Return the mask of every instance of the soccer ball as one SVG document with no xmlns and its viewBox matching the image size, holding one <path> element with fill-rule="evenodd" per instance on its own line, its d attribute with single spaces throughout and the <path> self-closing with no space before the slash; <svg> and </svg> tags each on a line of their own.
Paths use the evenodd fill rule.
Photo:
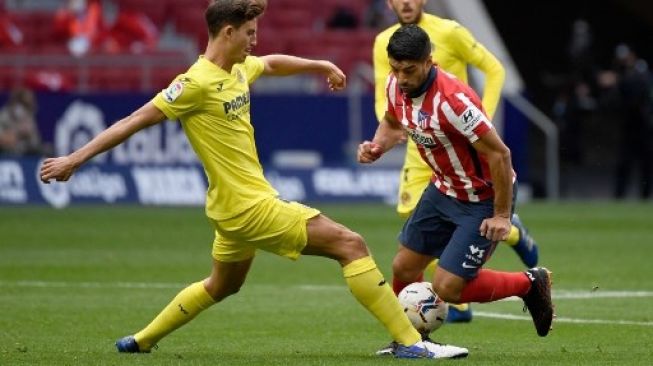
<svg viewBox="0 0 653 366">
<path fill-rule="evenodd" d="M 404 288 L 398 295 L 398 299 L 406 314 L 415 328 L 423 335 L 428 335 L 443 325 L 448 313 L 448 303 L 444 302 L 433 290 L 430 282 L 415 282 Z"/>
</svg>

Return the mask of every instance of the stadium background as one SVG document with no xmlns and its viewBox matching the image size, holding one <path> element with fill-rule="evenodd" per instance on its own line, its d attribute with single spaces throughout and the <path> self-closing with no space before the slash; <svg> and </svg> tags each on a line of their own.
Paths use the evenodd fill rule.
<svg viewBox="0 0 653 366">
<path fill-rule="evenodd" d="M 591 28 L 591 68 L 597 71 L 612 69 L 616 45 L 627 42 L 645 62 L 653 56 L 642 34 L 650 34 L 653 27 L 651 5 L 645 1 L 605 1 L 598 4 L 588 1 L 517 4 L 489 1 L 465 1 L 454 7 L 452 1 L 431 1 L 426 7 L 444 16 L 471 13 L 491 21 L 496 37 L 488 42 L 505 64 L 515 64 L 514 72 L 508 74 L 508 84 L 520 80 L 519 89 L 506 91 L 496 122 L 513 152 L 513 161 L 523 188 L 521 197 L 587 199 L 612 197 L 618 137 L 610 125 L 622 123 L 617 115 L 609 118 L 597 108 L 566 129 L 564 117 L 556 115 L 556 103 L 573 82 L 573 63 L 569 50 L 574 22 L 583 18 Z M 338 169 L 343 180 L 338 186 L 322 188 L 343 192 L 342 200 L 353 199 L 393 201 L 392 187 L 363 189 L 359 183 L 371 179 L 392 180 L 393 172 L 402 162 L 399 151 L 383 160 L 383 167 L 370 178 L 356 167 L 352 157 L 356 143 L 372 134 L 376 124 L 372 110 L 370 64 L 372 39 L 378 30 L 365 24 L 372 6 L 368 3 L 333 0 L 318 3 L 289 0 L 273 1 L 261 23 L 257 53 L 284 52 L 305 56 L 331 59 L 348 72 L 350 89 L 342 94 L 328 94 L 321 80 L 309 77 L 261 80 L 253 87 L 253 111 L 260 158 L 271 177 L 290 190 L 286 195 L 291 199 L 318 200 L 335 198 L 321 195 L 320 188 L 304 179 L 312 175 L 306 170 L 325 166 Z M 64 6 L 64 0 L 29 1 L 7 0 L 2 13 L 22 32 L 22 42 L 17 45 L 4 45 L 0 62 L 0 103 L 5 102 L 9 91 L 16 86 L 27 86 L 37 93 L 38 110 L 36 116 L 43 140 L 53 153 L 63 154 L 78 146 L 92 135 L 146 101 L 193 61 L 207 40 L 202 17 L 204 1 L 101 1 L 108 25 L 124 11 L 146 16 L 158 31 L 157 43 L 149 46 L 131 44 L 118 50 L 99 47 L 80 57 L 71 56 L 65 41 L 55 37 L 52 28 L 56 11 Z M 176 177 L 174 166 L 194 161 L 178 128 L 168 126 L 134 141 L 120 159 L 111 155 L 105 161 L 109 172 L 138 164 L 159 166 L 157 177 L 144 178 L 149 187 L 156 184 L 169 188 L 186 181 L 179 176 L 176 183 L 167 181 Z M 27 192 L 0 195 L 0 203 L 44 202 L 33 181 L 32 163 L 18 168 L 3 157 L 5 190 L 20 191 L 21 178 Z M 549 123 L 557 129 L 558 147 L 553 158 L 546 144 L 550 142 L 523 110 L 514 106 L 510 93 L 524 97 L 550 119 Z M 337 10 L 344 7 L 354 19 L 354 28 L 332 28 L 329 24 Z M 122 179 L 128 194 L 139 183 L 127 176 Z M 571 160 L 564 152 L 570 146 L 579 151 Z M 634 183 L 629 195 L 636 196 Z M 188 152 L 179 157 L 179 148 Z M 278 133 L 280 125 L 288 132 Z M 482 41 L 489 37 L 479 34 Z"/>
</svg>

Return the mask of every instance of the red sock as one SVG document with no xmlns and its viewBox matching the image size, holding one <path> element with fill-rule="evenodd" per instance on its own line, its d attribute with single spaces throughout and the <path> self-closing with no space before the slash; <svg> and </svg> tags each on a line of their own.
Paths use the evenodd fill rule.
<svg viewBox="0 0 653 366">
<path fill-rule="evenodd" d="M 422 282 L 423 280 L 423 273 L 420 273 L 418 277 L 413 281 L 409 282 L 404 282 L 398 279 L 393 277 L 393 280 L 392 285 L 395 295 L 398 295 L 405 287 L 414 282 Z"/>
<path fill-rule="evenodd" d="M 467 283 L 461 293 L 460 303 L 477 302 L 490 302 L 512 296 L 524 296 L 530 289 L 531 283 L 525 273 L 519 272 L 501 272 L 485 269 L 481 269 L 477 277 Z"/>
</svg>

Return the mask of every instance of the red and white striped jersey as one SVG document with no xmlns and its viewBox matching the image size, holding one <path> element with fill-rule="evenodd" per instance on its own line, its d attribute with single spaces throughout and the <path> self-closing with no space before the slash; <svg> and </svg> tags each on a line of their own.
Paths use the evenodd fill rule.
<svg viewBox="0 0 653 366">
<path fill-rule="evenodd" d="M 408 135 L 415 143 L 422 158 L 433 170 L 432 182 L 443 193 L 464 201 L 475 202 L 494 197 L 489 167 L 486 158 L 475 150 L 471 145 L 494 127 L 484 112 L 480 98 L 471 88 L 443 70 L 437 69 L 436 77 L 423 94 L 415 98 L 410 97 L 400 90 L 396 78 L 391 73 L 387 80 L 386 91 L 388 104 L 387 112 L 401 122 Z"/>
</svg>

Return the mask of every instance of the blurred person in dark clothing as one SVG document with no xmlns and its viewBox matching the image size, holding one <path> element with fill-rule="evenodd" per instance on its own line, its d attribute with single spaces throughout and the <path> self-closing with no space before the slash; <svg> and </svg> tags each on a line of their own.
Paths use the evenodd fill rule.
<svg viewBox="0 0 653 366">
<path fill-rule="evenodd" d="M 12 91 L 6 104 L 0 111 L 0 154 L 4 153 L 14 155 L 39 154 L 42 152 L 41 143 L 41 138 L 36 124 L 35 117 L 37 106 L 35 96 L 29 89 L 19 88 Z"/>
<path fill-rule="evenodd" d="M 330 17 L 327 23 L 327 27 L 331 29 L 356 29 L 358 26 L 358 20 L 356 16 L 352 10 L 344 6 L 338 6 Z"/>
<path fill-rule="evenodd" d="M 616 87 L 619 97 L 619 113 L 621 120 L 617 128 L 620 134 L 615 175 L 615 198 L 625 198 L 632 168 L 639 167 L 639 196 L 644 199 L 650 197 L 653 180 L 653 133 L 651 89 L 651 75 L 647 63 L 636 54 L 628 45 L 622 44 L 616 47 L 615 59 Z"/>
<path fill-rule="evenodd" d="M 583 126 L 589 124 L 597 107 L 595 98 L 593 96 L 597 67 L 594 61 L 593 40 L 592 30 L 589 23 L 582 19 L 576 19 L 573 24 L 567 50 L 569 66 L 569 75 L 564 82 L 553 108 L 553 112 L 559 125 L 561 156 L 564 163 L 575 166 L 583 164 Z"/>
<path fill-rule="evenodd" d="M 578 19 L 574 21 L 568 45 L 568 53 L 572 79 L 576 83 L 584 83 L 593 84 L 597 70 L 597 66 L 594 57 L 594 38 L 591 26 L 585 19 Z"/>
<path fill-rule="evenodd" d="M 597 108 L 597 103 L 595 99 L 592 95 L 592 91 L 589 83 L 581 82 L 576 83 L 571 81 L 564 86 L 554 102 L 552 113 L 559 128 L 560 149 L 560 153 L 563 163 L 571 167 L 583 164 L 583 152 L 585 149 L 583 141 L 583 126 L 589 124 L 594 117 L 594 113 Z"/>
</svg>

